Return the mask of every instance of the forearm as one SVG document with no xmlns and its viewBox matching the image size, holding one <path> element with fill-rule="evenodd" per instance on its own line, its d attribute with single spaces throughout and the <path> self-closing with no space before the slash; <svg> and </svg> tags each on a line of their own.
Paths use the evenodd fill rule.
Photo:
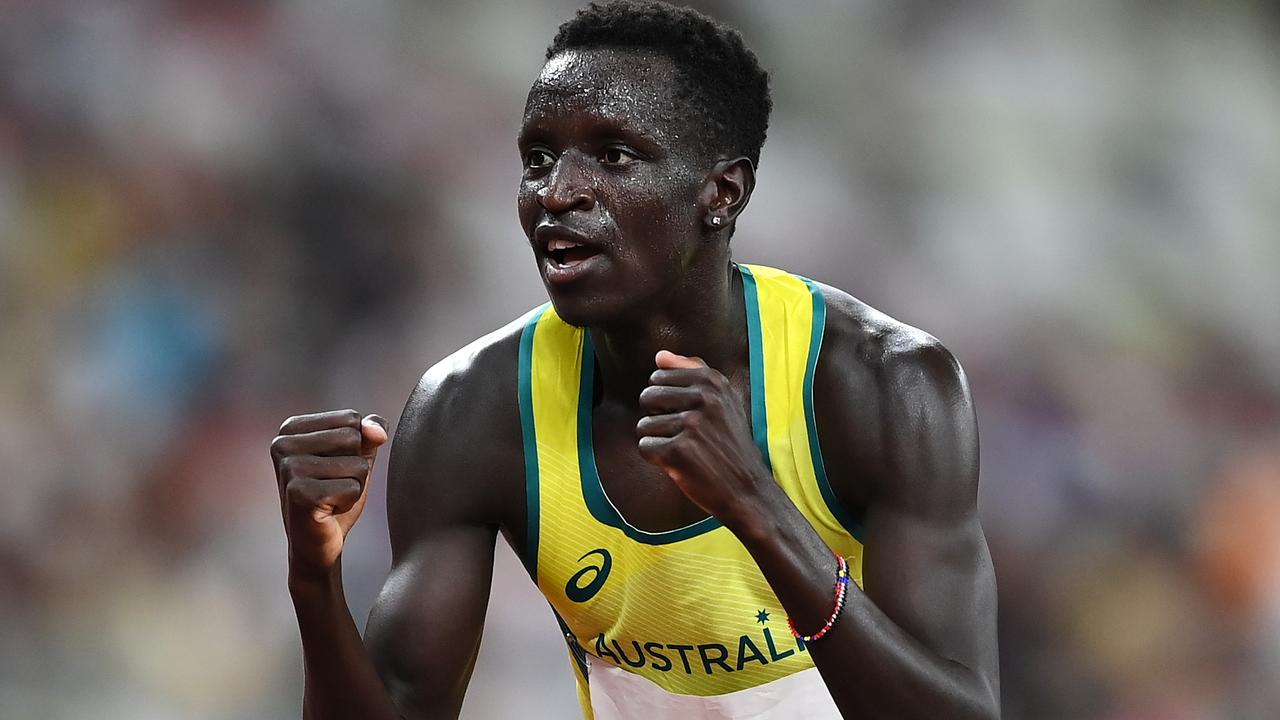
<svg viewBox="0 0 1280 720">
<path fill-rule="evenodd" d="M 881 611 L 865 594 L 850 582 L 841 618 L 826 635 L 807 647 L 844 717 L 947 718 L 994 718 L 999 716 L 997 700 L 976 671 L 930 651 Z M 797 508 L 780 491 L 781 499 L 771 498 L 760 511 L 748 512 L 729 525 L 743 542 L 800 632 L 812 633 L 822 626 L 833 610 L 836 561 L 830 549 Z"/>
<path fill-rule="evenodd" d="M 400 720 L 401 716 L 397 711 L 376 671 L 345 600 L 339 565 L 325 578 L 306 577 L 290 572 L 289 587 L 298 621 L 303 647 L 305 680 L 303 720 Z"/>
</svg>

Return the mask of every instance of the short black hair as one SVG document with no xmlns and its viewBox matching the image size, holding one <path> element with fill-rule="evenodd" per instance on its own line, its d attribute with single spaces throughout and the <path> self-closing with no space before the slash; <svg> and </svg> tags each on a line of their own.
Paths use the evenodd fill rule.
<svg viewBox="0 0 1280 720">
<path fill-rule="evenodd" d="M 755 54 L 747 48 L 738 32 L 693 9 L 657 2 L 619 0 L 603 3 L 592 2 L 561 25 L 545 56 L 547 60 L 566 50 L 602 48 L 652 50 L 669 57 L 675 66 L 677 75 L 676 100 L 697 128 L 705 128 L 699 144 L 710 155 L 729 153 L 729 157 L 747 156 L 758 167 L 772 106 L 768 73 L 761 67 Z"/>
</svg>

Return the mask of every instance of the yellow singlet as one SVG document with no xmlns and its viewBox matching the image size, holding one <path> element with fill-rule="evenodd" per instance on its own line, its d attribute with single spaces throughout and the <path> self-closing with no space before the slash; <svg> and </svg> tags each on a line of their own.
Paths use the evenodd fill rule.
<svg viewBox="0 0 1280 720">
<path fill-rule="evenodd" d="M 666 532 L 647 532 L 631 526 L 607 498 L 600 481 L 592 444 L 592 403 L 595 363 L 590 334 L 561 320 L 549 305 L 531 312 L 520 341 L 519 393 L 526 471 L 528 531 L 525 565 L 558 617 L 569 645 L 584 715 L 597 720 L 620 718 L 837 717 L 832 702 L 804 646 L 789 633 L 784 609 L 741 542 L 713 516 Z M 862 585 L 862 531 L 839 505 L 825 475 L 813 411 L 813 379 L 824 328 L 825 300 L 811 281 L 768 267 L 739 265 L 746 304 L 753 437 L 772 475 L 829 546 L 848 559 L 852 577 Z"/>
</svg>

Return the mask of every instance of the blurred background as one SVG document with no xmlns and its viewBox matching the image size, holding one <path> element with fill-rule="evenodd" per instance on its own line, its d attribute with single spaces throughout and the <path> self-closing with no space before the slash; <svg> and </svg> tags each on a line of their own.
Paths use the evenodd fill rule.
<svg viewBox="0 0 1280 720">
<path fill-rule="evenodd" d="M 285 582 L 285 548 L 267 445 L 284 416 L 347 405 L 395 419 L 418 375 L 439 358 L 545 300 L 513 204 L 521 164 L 513 143 L 525 94 L 556 28 L 577 2 L 259 0 L 0 1 L 0 511 L 0 718 L 289 718 L 299 714 L 301 653 Z M 984 463 L 981 510 L 999 575 L 1004 717 L 1126 720 L 1277 718 L 1280 705 L 1280 118 L 1280 15 L 1272 3 L 1244 0 L 725 2 L 696 5 L 741 29 L 773 76 L 776 109 L 754 199 L 734 240 L 738 260 L 775 264 L 835 285 L 941 338 L 968 368 L 980 417 Z M 577 711 L 566 655 L 547 606 L 502 544 L 485 641 L 464 718 L 573 717 Z M 345 562 L 349 598 L 361 626 L 388 567 L 382 476 Z"/>
</svg>

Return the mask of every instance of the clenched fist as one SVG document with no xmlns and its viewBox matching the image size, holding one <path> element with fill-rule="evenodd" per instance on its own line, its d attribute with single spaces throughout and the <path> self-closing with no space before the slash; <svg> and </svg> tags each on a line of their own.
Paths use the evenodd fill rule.
<svg viewBox="0 0 1280 720">
<path fill-rule="evenodd" d="M 664 470 L 690 500 L 731 527 L 734 513 L 749 505 L 768 506 L 767 502 L 751 502 L 764 495 L 777 493 L 778 489 L 754 441 L 749 416 L 725 376 L 698 358 L 681 356 L 664 350 L 657 353 L 655 360 L 658 369 L 650 376 L 650 384 L 639 396 L 640 407 L 647 414 L 637 425 L 639 452 L 644 459 Z"/>
<path fill-rule="evenodd" d="M 364 508 L 368 485 L 377 449 L 387 441 L 386 421 L 377 415 L 362 416 L 354 410 L 341 410 L 292 417 L 285 421 L 271 445 L 289 551 L 290 573 L 319 576 L 332 569 L 340 557 L 346 536 Z"/>
</svg>

